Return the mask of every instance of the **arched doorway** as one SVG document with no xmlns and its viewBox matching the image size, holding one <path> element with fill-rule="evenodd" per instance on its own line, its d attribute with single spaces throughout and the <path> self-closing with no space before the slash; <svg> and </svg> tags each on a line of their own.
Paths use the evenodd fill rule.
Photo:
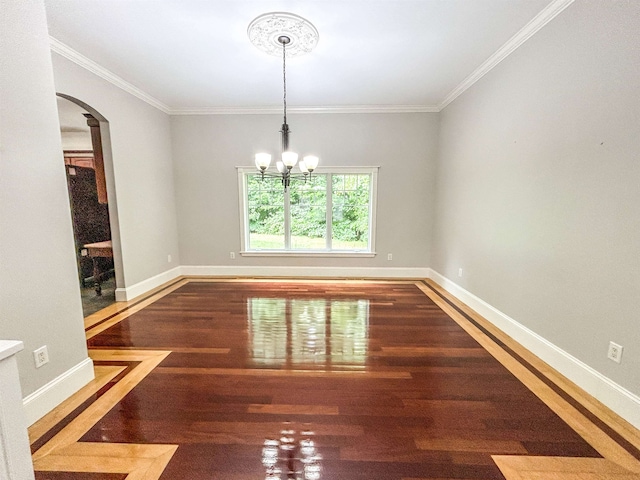
<svg viewBox="0 0 640 480">
<path fill-rule="evenodd" d="M 122 267 L 120 249 L 119 234 L 108 121 L 97 111 L 79 100 L 64 94 L 58 94 L 58 108 L 65 165 L 76 247 L 76 258 L 82 297 L 83 312 L 85 317 L 115 302 L 115 289 L 122 284 Z"/>
</svg>

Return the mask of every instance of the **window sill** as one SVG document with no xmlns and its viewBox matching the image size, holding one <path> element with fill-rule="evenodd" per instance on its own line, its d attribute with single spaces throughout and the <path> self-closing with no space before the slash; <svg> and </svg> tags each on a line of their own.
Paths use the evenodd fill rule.
<svg viewBox="0 0 640 480">
<path fill-rule="evenodd" d="M 372 258 L 376 256 L 376 252 L 338 251 L 294 251 L 256 250 L 254 251 L 241 251 L 239 255 L 250 257 L 343 257 L 341 258 L 350 257 L 355 257 L 359 258 L 368 257 Z"/>
</svg>

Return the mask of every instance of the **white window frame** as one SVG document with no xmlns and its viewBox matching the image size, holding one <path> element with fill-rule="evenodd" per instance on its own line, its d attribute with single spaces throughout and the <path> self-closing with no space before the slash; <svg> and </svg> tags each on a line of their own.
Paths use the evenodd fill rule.
<svg viewBox="0 0 640 480">
<path fill-rule="evenodd" d="M 284 249 L 272 250 L 248 250 L 249 233 L 248 210 L 247 199 L 248 195 L 246 179 L 248 175 L 259 175 L 254 167 L 237 167 L 240 217 L 241 256 L 279 256 L 302 257 L 375 257 L 376 218 L 377 196 L 377 180 L 379 167 L 320 167 L 311 175 L 332 174 L 353 174 L 370 175 L 369 224 L 369 245 L 367 250 L 288 250 Z M 333 210 L 329 195 L 327 201 L 327 233 L 331 236 L 331 224 L 329 216 Z M 288 202 L 285 202 L 285 223 L 289 222 Z M 279 182 L 273 178 L 265 178 L 264 181 Z M 293 178 L 292 182 L 298 181 Z"/>
</svg>

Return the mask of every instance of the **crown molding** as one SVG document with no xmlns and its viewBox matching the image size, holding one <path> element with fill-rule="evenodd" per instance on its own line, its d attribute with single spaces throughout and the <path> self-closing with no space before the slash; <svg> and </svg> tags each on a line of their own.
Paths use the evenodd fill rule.
<svg viewBox="0 0 640 480">
<path fill-rule="evenodd" d="M 572 4 L 576 0 L 553 0 L 537 15 L 446 96 L 439 105 L 362 105 L 340 106 L 311 106 L 289 107 L 289 113 L 314 114 L 401 113 L 438 113 L 467 90 L 559 14 Z M 283 111 L 280 106 L 258 107 L 212 107 L 172 108 L 81 54 L 65 44 L 50 36 L 51 51 L 57 53 L 161 111 L 170 115 L 200 115 L 279 114 Z"/>
<path fill-rule="evenodd" d="M 443 109 L 473 85 L 496 66 L 558 15 L 562 12 L 574 2 L 574 0 L 553 0 L 537 15 L 492 55 L 471 74 L 446 96 L 444 100 L 438 105 L 438 112 Z"/>
<path fill-rule="evenodd" d="M 60 55 L 111 83 L 117 87 L 149 104 L 165 113 L 170 113 L 170 109 L 167 105 L 108 70 L 70 47 L 51 36 L 49 37 L 51 51 Z"/>
<path fill-rule="evenodd" d="M 343 114 L 366 113 L 436 113 L 440 111 L 438 106 L 432 105 L 354 105 L 350 106 L 305 106 L 293 107 L 287 106 L 287 113 L 314 114 Z M 238 107 L 219 107 L 176 109 L 172 109 L 168 112 L 172 115 L 222 115 L 231 114 L 235 115 L 240 114 L 282 114 L 282 106 L 271 106 L 269 107 L 250 107 L 246 108 Z"/>
<path fill-rule="evenodd" d="M 207 107 L 181 108 L 173 109 L 120 77 L 51 36 L 50 37 L 50 50 L 64 57 L 145 102 L 169 115 L 227 115 L 250 114 L 282 114 L 282 106 L 254 107 Z M 338 114 L 355 113 L 436 113 L 440 111 L 438 106 L 434 105 L 355 105 L 351 106 L 311 106 L 287 107 L 290 113 Z"/>
</svg>

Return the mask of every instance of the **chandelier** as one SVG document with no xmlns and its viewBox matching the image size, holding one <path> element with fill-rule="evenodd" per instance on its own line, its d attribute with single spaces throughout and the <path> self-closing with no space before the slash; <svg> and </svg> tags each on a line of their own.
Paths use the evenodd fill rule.
<svg viewBox="0 0 640 480">
<path fill-rule="evenodd" d="M 283 69 L 283 123 L 280 131 L 281 135 L 281 159 L 276 162 L 277 173 L 268 171 L 273 156 L 268 153 L 256 153 L 255 158 L 255 164 L 263 181 L 267 177 L 280 179 L 285 191 L 290 187 L 291 179 L 303 179 L 305 183 L 317 167 L 319 160 L 317 156 L 308 155 L 298 162 L 298 154 L 289 149 L 289 128 L 287 120 L 286 58 L 302 55 L 311 51 L 318 42 L 318 32 L 312 24 L 303 18 L 289 13 L 269 13 L 260 16 L 253 20 L 248 28 L 248 36 L 252 43 L 261 50 L 272 55 L 282 55 Z M 297 163 L 300 173 L 294 173 L 293 169 Z"/>
</svg>

